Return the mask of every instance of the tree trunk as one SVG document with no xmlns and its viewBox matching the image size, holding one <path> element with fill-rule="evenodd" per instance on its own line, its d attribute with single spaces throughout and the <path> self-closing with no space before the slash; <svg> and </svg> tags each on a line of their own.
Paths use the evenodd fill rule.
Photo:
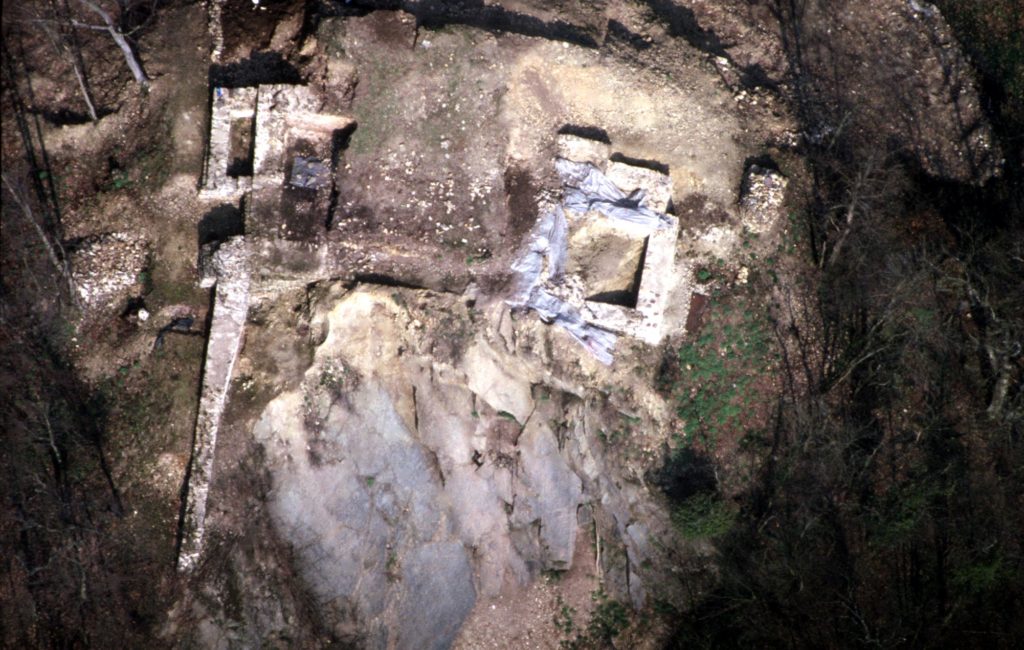
<svg viewBox="0 0 1024 650">
<path fill-rule="evenodd" d="M 78 63 L 72 59 L 72 66 L 75 76 L 80 88 L 82 96 L 87 106 L 92 123 L 97 123 L 99 119 L 95 107 L 93 103 L 85 80 L 83 71 L 79 67 Z"/>
<path fill-rule="evenodd" d="M 71 64 L 82 94 L 84 100 L 88 108 L 91 119 L 95 124 L 99 120 L 91 95 L 86 76 L 84 61 L 81 55 L 81 51 L 77 35 L 74 29 L 70 26 L 71 20 L 71 15 L 67 0 L 64 0 L 63 4 L 64 12 L 64 16 L 69 23 L 70 31 L 69 40 Z"/>
<path fill-rule="evenodd" d="M 8 179 L 6 174 L 0 174 L 3 183 L 7 188 L 12 197 L 21 210 L 25 218 L 33 226 L 45 248 L 52 264 L 60 276 L 65 279 L 72 304 L 78 305 L 77 293 L 64 250 L 61 246 L 61 255 L 59 255 L 43 229 L 36 220 L 28 203 L 17 191 L 13 184 Z M 56 246 L 60 247 L 59 241 Z"/>
<path fill-rule="evenodd" d="M 141 66 L 125 36 L 118 28 L 109 14 L 97 4 L 89 0 L 79 0 L 80 3 L 98 15 L 105 22 L 106 29 L 123 53 L 126 61 L 136 81 L 144 88 L 148 88 L 150 81 Z"/>
</svg>

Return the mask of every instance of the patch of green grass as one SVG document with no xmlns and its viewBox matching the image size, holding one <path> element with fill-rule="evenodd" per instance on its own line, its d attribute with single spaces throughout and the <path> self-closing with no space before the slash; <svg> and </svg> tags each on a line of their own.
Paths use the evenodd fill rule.
<svg viewBox="0 0 1024 650">
<path fill-rule="evenodd" d="M 926 480 L 918 480 L 901 484 L 890 488 L 881 500 L 871 517 L 871 543 L 882 548 L 897 548 L 915 535 L 925 523 L 933 503 L 943 497 L 943 490 L 938 482 Z"/>
<path fill-rule="evenodd" d="M 150 188 L 161 188 L 171 176 L 171 166 L 173 159 L 173 153 L 168 147 L 158 144 L 140 153 L 132 166 L 134 179 L 125 183 Z M 170 142 L 170 130 L 169 126 L 166 130 L 167 139 L 162 142 Z"/>
<path fill-rule="evenodd" d="M 559 593 L 556 603 L 558 608 L 557 614 L 553 617 L 553 622 L 556 628 L 564 635 L 572 635 L 576 627 L 574 621 L 576 610 L 566 603 Z"/>
<path fill-rule="evenodd" d="M 679 383 L 671 388 L 676 401 L 676 412 L 687 434 L 701 436 L 706 443 L 713 444 L 720 432 L 739 425 L 745 408 L 750 402 L 749 386 L 755 377 L 767 367 L 770 348 L 770 340 L 766 319 L 756 310 L 747 306 L 731 306 L 721 304 L 704 329 L 704 333 L 695 340 L 684 344 L 677 351 Z"/>
<path fill-rule="evenodd" d="M 964 565 L 954 569 L 952 581 L 958 587 L 976 595 L 980 595 L 991 592 L 1000 587 L 1008 573 L 1003 565 L 1004 561 L 1002 555 L 996 555 L 993 559 L 986 561 L 981 561 Z"/>
<path fill-rule="evenodd" d="M 133 184 L 127 173 L 122 170 L 118 170 L 113 172 L 111 177 L 111 181 L 105 191 L 117 191 L 123 189 Z"/>
<path fill-rule="evenodd" d="M 349 148 L 355 154 L 366 154 L 378 151 L 386 141 L 393 129 L 395 121 L 400 112 L 397 82 L 403 73 L 401 68 L 388 61 L 386 56 L 376 54 L 361 63 L 361 76 L 368 80 L 372 91 L 367 94 L 364 100 L 357 102 L 354 108 L 356 121 L 358 125 L 352 135 Z"/>
<path fill-rule="evenodd" d="M 731 529 L 735 520 L 736 514 L 729 504 L 713 493 L 699 493 L 689 498 L 676 507 L 672 513 L 672 522 L 677 531 L 685 538 L 692 539 L 711 538 L 721 536 Z"/>
<path fill-rule="evenodd" d="M 189 281 L 178 281 L 164 277 L 160 277 L 152 282 L 152 291 L 147 297 L 147 302 L 158 306 L 178 303 L 201 304 L 202 300 L 202 294 L 207 291 L 198 289 L 194 283 Z"/>
<path fill-rule="evenodd" d="M 553 569 L 548 569 L 541 572 L 547 582 L 552 583 L 556 583 L 560 582 L 566 572 L 561 570 Z"/>
<path fill-rule="evenodd" d="M 614 445 L 627 439 L 633 434 L 633 427 L 641 422 L 640 418 L 623 414 L 621 423 L 615 428 L 608 430 L 602 428 L 598 430 L 597 435 L 603 445 Z"/>
<path fill-rule="evenodd" d="M 611 598 L 601 589 L 592 594 L 592 598 L 597 604 L 587 628 L 588 634 L 592 639 L 608 642 L 618 636 L 629 624 L 629 612 L 623 604 Z"/>
<path fill-rule="evenodd" d="M 401 577 L 400 567 L 398 557 L 396 552 L 392 550 L 388 554 L 385 567 L 385 571 L 388 582 L 397 582 Z"/>
<path fill-rule="evenodd" d="M 566 650 L 583 650 L 592 648 L 611 647 L 612 642 L 630 625 L 630 613 L 626 606 L 620 602 L 611 598 L 602 588 L 590 594 L 595 606 L 585 630 L 577 632 L 574 638 L 561 641 L 560 647 Z M 573 609 L 569 607 L 559 598 L 560 609 L 555 618 L 556 627 L 565 634 L 572 634 L 576 629 L 572 619 Z"/>
<path fill-rule="evenodd" d="M 332 398 L 336 399 L 358 387 L 360 379 L 358 372 L 344 360 L 338 359 L 327 360 L 322 366 L 318 383 L 319 387 L 325 389 Z"/>
</svg>

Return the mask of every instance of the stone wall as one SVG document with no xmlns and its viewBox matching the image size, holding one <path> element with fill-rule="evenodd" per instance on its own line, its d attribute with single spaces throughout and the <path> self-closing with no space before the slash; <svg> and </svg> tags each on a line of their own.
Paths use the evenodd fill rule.
<svg viewBox="0 0 1024 650">
<path fill-rule="evenodd" d="M 202 550 L 207 498 L 210 484 L 218 431 L 227 400 L 233 369 L 239 353 L 249 305 L 250 285 L 247 245 L 243 238 L 233 238 L 223 244 L 214 255 L 213 262 L 216 279 L 215 300 L 207 348 L 201 394 L 188 479 L 188 489 L 178 561 L 179 571 L 189 571 L 196 565 Z"/>
</svg>

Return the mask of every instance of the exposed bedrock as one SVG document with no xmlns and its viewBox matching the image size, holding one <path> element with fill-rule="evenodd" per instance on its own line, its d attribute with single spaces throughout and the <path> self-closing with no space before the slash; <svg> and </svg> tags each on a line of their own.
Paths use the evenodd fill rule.
<svg viewBox="0 0 1024 650">
<path fill-rule="evenodd" d="M 597 397 L 563 391 L 572 383 L 553 381 L 528 355 L 518 356 L 492 340 L 488 329 L 461 333 L 460 353 L 447 362 L 426 355 L 444 325 L 407 308 L 427 292 L 363 286 L 325 308 L 312 322 L 328 332 L 300 388 L 280 395 L 267 406 L 253 432 L 265 450 L 273 481 L 269 508 L 277 528 L 294 547 L 306 579 L 321 601 L 328 604 L 343 633 L 363 636 L 371 647 L 448 647 L 478 598 L 513 592 L 545 571 L 571 568 L 578 536 L 599 534 L 619 549 L 619 564 L 605 569 L 611 590 L 639 605 L 649 596 L 640 567 L 651 565 L 647 529 L 661 517 L 645 488 L 609 470 L 596 437 L 605 417 L 604 403 Z M 472 320 L 455 296 L 432 296 L 454 314 Z M 572 351 L 571 340 L 557 343 Z M 434 305 L 428 313 L 445 313 Z"/>
</svg>

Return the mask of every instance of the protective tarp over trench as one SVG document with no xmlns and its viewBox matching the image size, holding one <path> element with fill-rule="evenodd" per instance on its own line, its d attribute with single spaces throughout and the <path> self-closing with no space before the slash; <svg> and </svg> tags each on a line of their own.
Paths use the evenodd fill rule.
<svg viewBox="0 0 1024 650">
<path fill-rule="evenodd" d="M 652 230 L 672 226 L 669 216 L 644 206 L 645 192 L 638 189 L 627 196 L 594 165 L 558 158 L 555 163 L 563 188 L 562 202 L 545 211 L 531 235 L 528 251 L 511 267 L 519 276 L 516 293 L 508 302 L 511 307 L 535 310 L 544 322 L 561 326 L 602 363 L 609 366 L 613 360 L 613 352 L 617 337 L 611 332 L 585 320 L 578 309 L 556 295 L 550 289 L 563 283 L 568 249 L 568 226 L 565 210 L 576 214 L 595 213 L 606 218 L 648 227 Z"/>
</svg>

